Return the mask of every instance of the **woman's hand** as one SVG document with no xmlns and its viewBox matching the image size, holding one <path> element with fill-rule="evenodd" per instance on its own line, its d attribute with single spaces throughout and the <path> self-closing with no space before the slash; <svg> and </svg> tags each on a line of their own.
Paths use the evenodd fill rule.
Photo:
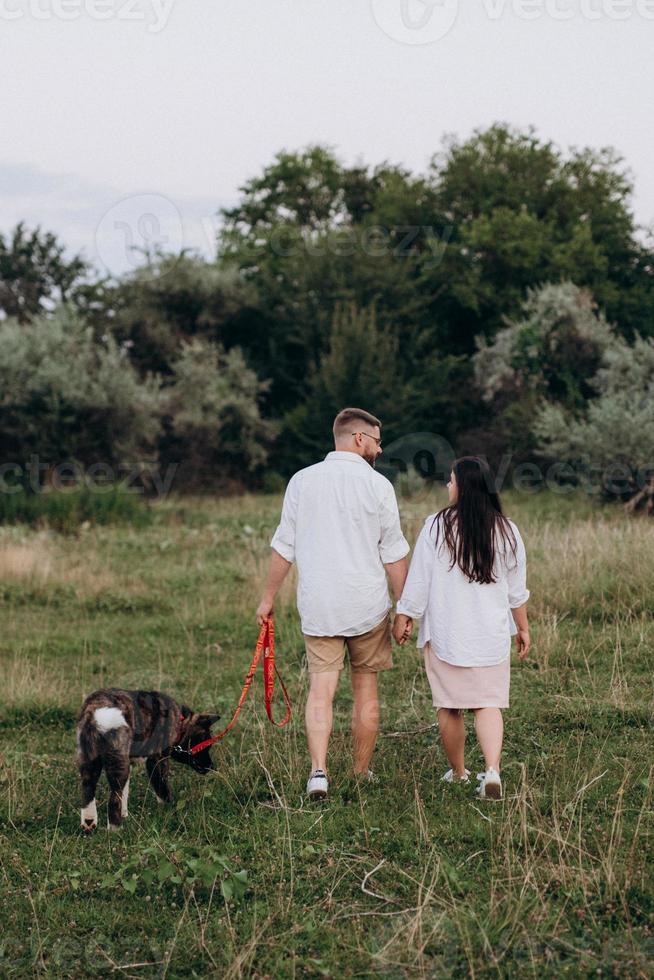
<svg viewBox="0 0 654 980">
<path fill-rule="evenodd" d="M 394 618 L 392 633 L 396 643 L 401 646 L 410 638 L 413 627 L 413 620 L 403 614 L 396 614 Z"/>
<path fill-rule="evenodd" d="M 527 629 L 522 629 L 517 632 L 516 638 L 519 660 L 524 661 L 528 656 L 531 645 L 529 630 Z"/>
</svg>

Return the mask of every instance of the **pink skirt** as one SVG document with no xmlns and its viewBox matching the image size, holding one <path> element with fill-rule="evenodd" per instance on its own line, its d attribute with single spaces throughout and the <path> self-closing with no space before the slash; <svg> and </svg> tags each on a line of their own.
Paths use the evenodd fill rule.
<svg viewBox="0 0 654 980">
<path fill-rule="evenodd" d="M 456 666 L 439 659 L 432 650 L 429 641 L 424 648 L 425 667 L 432 693 L 434 707 L 438 708 L 467 709 L 490 707 L 505 708 L 509 707 L 510 665 L 510 656 L 500 663 L 491 666 L 477 667 L 466 667 Z"/>
</svg>

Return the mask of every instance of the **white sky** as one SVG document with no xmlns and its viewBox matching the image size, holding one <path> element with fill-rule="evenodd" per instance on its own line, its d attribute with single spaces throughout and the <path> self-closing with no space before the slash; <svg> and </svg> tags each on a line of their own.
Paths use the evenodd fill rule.
<svg viewBox="0 0 654 980">
<path fill-rule="evenodd" d="M 216 209 L 236 201 L 238 185 L 264 167 L 279 149 L 298 149 L 314 141 L 330 144 L 346 163 L 392 161 L 422 171 L 448 131 L 463 137 L 498 120 L 525 127 L 533 123 L 542 138 L 554 140 L 560 147 L 613 145 L 625 158 L 635 177 L 634 211 L 640 224 L 654 223 L 654 0 L 458 0 L 276 0 L 0 0 L 0 230 L 7 231 L 20 219 L 56 231 L 71 249 L 80 249 L 99 268 L 119 272 L 133 261 L 125 246 L 152 234 L 165 237 L 168 246 L 189 245 L 212 255 Z"/>
</svg>

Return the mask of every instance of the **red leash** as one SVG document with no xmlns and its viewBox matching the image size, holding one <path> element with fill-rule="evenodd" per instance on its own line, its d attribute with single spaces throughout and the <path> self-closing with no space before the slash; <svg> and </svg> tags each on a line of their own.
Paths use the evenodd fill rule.
<svg viewBox="0 0 654 980">
<path fill-rule="evenodd" d="M 273 619 L 269 616 L 264 622 L 261 628 L 250 667 L 246 676 L 242 691 L 232 719 L 222 732 L 192 747 L 188 751 L 192 754 L 196 754 L 220 739 L 233 727 L 247 698 L 260 660 L 263 652 L 264 696 L 265 709 L 270 722 L 280 728 L 285 726 L 291 719 L 291 702 L 282 678 L 275 664 L 275 648 Z M 279 722 L 275 722 L 272 712 L 272 705 L 274 694 L 275 674 L 279 680 L 286 706 L 286 713 L 284 719 Z"/>
</svg>

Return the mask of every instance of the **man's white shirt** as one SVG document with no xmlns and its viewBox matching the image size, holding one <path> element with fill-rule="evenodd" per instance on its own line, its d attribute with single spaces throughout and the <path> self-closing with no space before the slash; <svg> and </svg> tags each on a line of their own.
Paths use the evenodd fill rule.
<svg viewBox="0 0 654 980">
<path fill-rule="evenodd" d="M 383 620 L 391 606 L 384 565 L 404 559 L 410 549 L 401 529 L 397 501 L 392 484 L 359 455 L 348 451 L 332 451 L 322 461 L 299 471 L 288 482 L 280 522 L 270 546 L 289 562 L 295 562 L 298 570 L 297 604 L 304 634 L 317 636 L 355 636 L 370 631 Z"/>
</svg>

